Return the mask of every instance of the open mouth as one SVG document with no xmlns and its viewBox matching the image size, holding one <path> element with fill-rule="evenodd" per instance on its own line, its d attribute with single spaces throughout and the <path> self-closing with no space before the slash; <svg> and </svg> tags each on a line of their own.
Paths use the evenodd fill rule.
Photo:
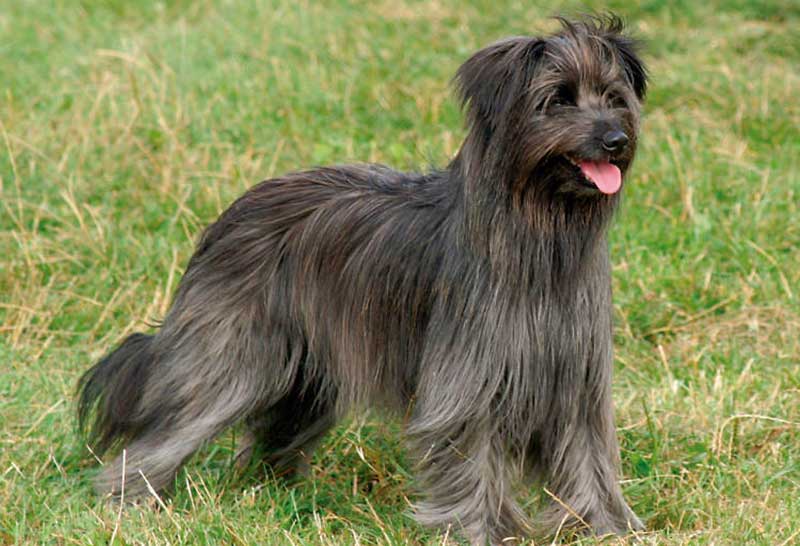
<svg viewBox="0 0 800 546">
<path fill-rule="evenodd" d="M 616 165 L 608 161 L 581 160 L 568 156 L 565 157 L 580 171 L 582 175 L 589 184 L 595 187 L 601 192 L 605 194 L 614 194 L 620 190 L 622 182 L 622 176 L 620 168 Z"/>
</svg>

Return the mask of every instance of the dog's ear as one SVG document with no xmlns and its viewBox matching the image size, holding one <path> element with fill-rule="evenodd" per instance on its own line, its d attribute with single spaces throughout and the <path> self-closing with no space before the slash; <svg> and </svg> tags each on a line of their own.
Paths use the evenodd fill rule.
<svg viewBox="0 0 800 546">
<path fill-rule="evenodd" d="M 462 104 L 471 121 L 486 124 L 490 129 L 494 129 L 503 122 L 504 115 L 524 94 L 534 74 L 536 66 L 544 53 L 544 41 L 530 37 L 512 37 L 497 42 L 477 52 L 459 68 L 454 79 L 454 84 Z"/>
<path fill-rule="evenodd" d="M 620 60 L 628 80 L 637 96 L 640 101 L 644 99 L 647 87 L 647 71 L 643 62 L 640 58 L 638 52 L 640 48 L 639 42 L 627 37 L 618 35 L 612 38 L 612 42 L 616 48 L 620 56 Z"/>
<path fill-rule="evenodd" d="M 594 31 L 607 38 L 618 52 L 621 65 L 632 88 L 640 101 L 644 99 L 647 87 L 647 70 L 638 53 L 641 48 L 641 42 L 624 34 L 625 26 L 623 19 L 611 12 L 605 14 L 587 17 L 586 21 L 593 26 Z M 565 27 L 569 27 L 570 23 L 563 19 L 559 19 Z"/>
</svg>

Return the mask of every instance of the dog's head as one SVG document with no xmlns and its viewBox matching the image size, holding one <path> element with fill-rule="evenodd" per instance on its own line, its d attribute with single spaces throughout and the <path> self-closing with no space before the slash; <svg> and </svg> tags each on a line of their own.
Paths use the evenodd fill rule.
<svg viewBox="0 0 800 546">
<path fill-rule="evenodd" d="M 503 40 L 479 51 L 463 64 L 456 75 L 455 82 L 466 110 L 470 129 L 468 141 L 483 161 L 495 162 L 493 169 L 518 173 L 513 185 L 540 184 L 555 193 L 566 193 L 590 197 L 617 193 L 635 152 L 640 109 L 646 90 L 646 69 L 637 54 L 636 42 L 622 34 L 623 26 L 619 17 L 588 17 L 577 21 L 560 20 L 563 30 L 546 38 L 516 37 Z"/>
</svg>

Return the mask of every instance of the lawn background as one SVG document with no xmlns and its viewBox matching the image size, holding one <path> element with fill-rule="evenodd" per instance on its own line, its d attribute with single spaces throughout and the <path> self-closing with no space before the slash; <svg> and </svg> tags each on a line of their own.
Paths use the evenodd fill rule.
<svg viewBox="0 0 800 546">
<path fill-rule="evenodd" d="M 447 81 L 470 52 L 501 36 L 554 30 L 548 14 L 584 11 L 587 4 L 567 3 L 437 1 L 313 2 L 7 0 L 0 9 L 0 544 L 122 544 L 438 544 L 448 538 L 419 528 L 406 514 L 414 493 L 397 423 L 375 417 L 346 423 L 333 432 L 314 459 L 312 477 L 292 488 L 273 482 L 262 483 L 232 472 L 233 432 L 203 450 L 179 477 L 176 498 L 164 511 L 141 506 L 120 512 L 92 494 L 90 479 L 96 465 L 74 431 L 73 388 L 79 373 L 126 335 L 163 316 L 199 231 L 248 186 L 272 175 L 316 164 L 370 160 L 410 169 L 443 164 L 456 151 L 464 130 Z M 615 394 L 627 497 L 651 530 L 648 541 L 660 544 L 800 544 L 800 174 L 800 4 L 796 1 L 612 1 L 587 7 L 619 11 L 648 43 L 646 58 L 652 75 L 639 153 L 612 236 L 616 333 Z"/>
</svg>

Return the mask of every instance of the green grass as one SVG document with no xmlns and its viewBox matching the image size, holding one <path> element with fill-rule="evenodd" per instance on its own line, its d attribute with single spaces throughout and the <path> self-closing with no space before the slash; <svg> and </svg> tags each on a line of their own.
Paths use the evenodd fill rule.
<svg viewBox="0 0 800 546">
<path fill-rule="evenodd" d="M 335 544 L 440 544 L 447 538 L 420 528 L 406 515 L 414 494 L 398 425 L 375 417 L 336 428 L 314 459 L 312 477 L 293 487 L 237 475 L 231 468 L 233 434 L 204 449 L 179 477 L 177 494 L 168 508 L 134 507 L 121 512 L 94 496 L 89 483 L 95 464 L 74 432 L 73 387 L 81 371 L 122 337 L 163 315 L 198 232 L 244 189 L 262 178 L 316 164 L 369 159 L 408 169 L 445 161 L 457 148 L 464 129 L 446 83 L 468 53 L 500 36 L 552 30 L 548 14 L 586 9 L 578 3 L 478 2 L 243 2 L 208 0 L 75 2 L 27 0 L 0 5 L 0 485 L 0 544 L 142 543 Z M 679 2 L 611 0 L 591 7 L 617 9 L 649 44 L 647 58 L 652 77 L 639 155 L 612 238 L 615 290 L 617 366 L 615 392 L 627 497 L 651 529 L 646 539 L 659 544 L 795 544 L 800 542 L 800 46 L 800 5 L 795 0 Z"/>
</svg>

